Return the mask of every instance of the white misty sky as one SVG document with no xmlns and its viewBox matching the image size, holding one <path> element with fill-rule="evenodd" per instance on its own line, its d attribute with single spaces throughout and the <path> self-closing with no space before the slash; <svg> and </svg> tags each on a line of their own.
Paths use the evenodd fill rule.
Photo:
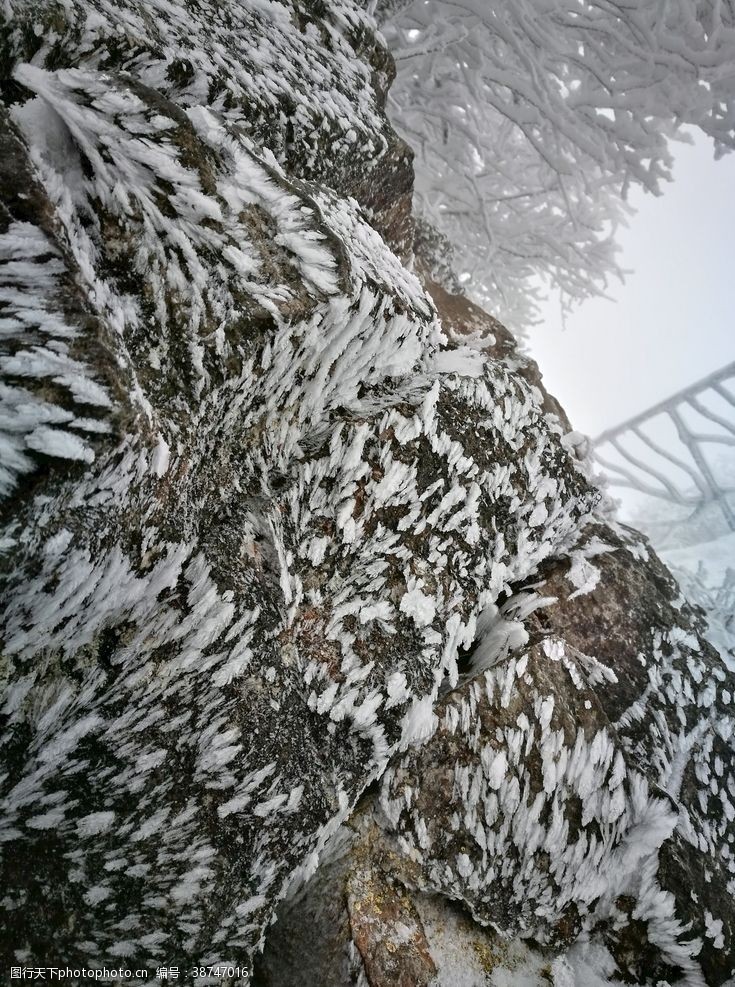
<svg viewBox="0 0 735 987">
<path fill-rule="evenodd" d="M 658 198 L 639 192 L 630 199 L 638 210 L 627 229 L 619 232 L 619 266 L 632 270 L 624 284 L 612 283 L 608 292 L 616 301 L 596 299 L 585 302 L 568 320 L 563 330 L 557 302 L 550 301 L 544 309 L 544 322 L 531 332 L 531 352 L 538 362 L 548 388 L 565 406 L 574 427 L 592 437 L 735 359 L 735 152 L 715 162 L 711 142 L 697 135 L 694 146 L 675 144 L 674 179 Z"/>
</svg>

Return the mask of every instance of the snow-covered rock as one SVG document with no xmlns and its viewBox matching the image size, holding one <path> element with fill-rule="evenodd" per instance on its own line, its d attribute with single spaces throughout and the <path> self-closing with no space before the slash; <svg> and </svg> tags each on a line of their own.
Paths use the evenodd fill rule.
<svg viewBox="0 0 735 987">
<path fill-rule="evenodd" d="M 539 799 L 560 804 L 553 844 L 575 882 L 558 901 L 591 903 L 580 874 L 593 868 L 590 840 L 650 869 L 671 844 L 678 817 L 713 781 L 675 769 L 687 784 L 668 796 L 653 790 L 663 752 L 653 743 L 630 756 L 608 727 L 605 700 L 615 656 L 567 653 L 564 632 L 528 642 L 536 607 L 529 586 L 576 554 L 575 606 L 605 587 L 587 576 L 601 562 L 582 536 L 600 513 L 600 497 L 537 376 L 502 333 L 463 319 L 461 298 L 451 321 L 411 269 L 411 156 L 382 113 L 393 68 L 368 13 L 354 2 L 80 0 L 72 4 L 7 0 L 2 20 L 3 112 L 0 233 L 0 440 L 2 651 L 1 750 L 2 956 L 7 965 L 55 956 L 78 966 L 251 965 L 282 898 L 309 888 L 364 793 L 382 776 L 386 842 L 400 830 L 419 885 L 464 899 L 482 922 L 491 917 L 483 883 L 493 871 L 490 824 L 481 857 L 470 839 L 441 851 L 428 822 L 407 822 L 406 776 L 445 744 L 454 751 L 450 787 L 429 791 L 432 769 L 416 782 L 416 798 L 451 816 L 452 791 L 502 802 L 512 773 L 540 772 Z M 363 900 L 388 881 L 394 944 L 411 943 L 416 983 L 434 969 L 416 909 L 381 866 L 349 871 L 350 943 L 343 980 L 393 976 L 393 954 L 369 938 L 376 923 L 357 919 Z M 727 681 L 702 641 L 708 669 L 694 692 L 676 668 L 666 686 L 680 702 L 692 751 L 713 735 L 711 708 Z M 701 921 L 673 890 L 665 901 L 636 898 L 640 921 Z M 732 957 L 732 917 L 707 898 L 709 936 L 701 954 Z M 727 888 L 729 855 L 714 865 L 702 814 L 689 813 L 689 847 Z M 659 635 L 671 632 L 670 616 L 656 618 L 660 579 L 645 568 L 639 551 L 630 558 Z M 506 866 L 529 862 L 522 881 L 535 888 L 539 812 Z M 555 738 L 517 751 L 500 737 L 511 708 L 526 715 L 524 739 Z M 531 928 L 510 892 L 500 926 L 514 934 Z M 568 846 L 563 825 L 567 796 L 588 800 Z M 581 748 L 579 774 L 567 774 L 560 761 L 575 729 Z M 730 772 L 725 714 L 714 773 Z M 642 649 L 652 668 L 667 645 L 660 635 Z M 477 635 L 484 641 L 482 662 L 465 667 Z M 626 856 L 625 839 L 638 824 L 643 842 Z M 552 902 L 537 922 L 546 931 L 558 920 Z M 652 689 L 649 716 L 669 715 Z M 693 649 L 686 617 L 676 647 Z M 595 731 L 585 726 L 586 702 L 595 703 Z M 585 922 L 567 921 L 567 942 Z M 682 946 L 682 965 L 700 962 Z"/>
</svg>

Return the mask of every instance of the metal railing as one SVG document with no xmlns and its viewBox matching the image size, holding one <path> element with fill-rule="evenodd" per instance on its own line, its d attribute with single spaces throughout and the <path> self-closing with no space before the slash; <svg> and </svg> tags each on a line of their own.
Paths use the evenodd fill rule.
<svg viewBox="0 0 735 987">
<path fill-rule="evenodd" d="M 604 470 L 611 485 L 630 489 L 684 508 L 688 513 L 686 520 L 692 520 L 706 508 L 717 505 L 730 531 L 735 531 L 735 510 L 731 498 L 735 490 L 719 477 L 707 456 L 708 448 L 721 451 L 731 446 L 735 460 L 735 361 L 600 435 L 593 443 L 595 458 Z M 655 419 L 668 419 L 674 426 L 676 438 L 662 440 L 651 426 Z M 720 410 L 714 411 L 703 401 L 718 395 Z M 704 424 L 696 426 L 691 423 L 692 410 Z M 609 457 L 613 448 L 619 457 L 619 463 Z"/>
</svg>

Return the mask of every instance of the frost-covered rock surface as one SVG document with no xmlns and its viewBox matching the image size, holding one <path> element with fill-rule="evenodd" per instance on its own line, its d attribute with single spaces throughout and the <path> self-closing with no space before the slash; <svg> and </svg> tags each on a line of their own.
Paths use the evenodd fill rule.
<svg viewBox="0 0 735 987">
<path fill-rule="evenodd" d="M 702 625 L 681 598 L 674 582 L 641 543 L 602 529 L 585 537 L 567 565 L 556 565 L 542 586 L 557 602 L 535 610 L 526 623 L 529 640 L 516 653 L 449 695 L 435 710 L 440 724 L 425 748 L 408 753 L 383 776 L 382 805 L 402 849 L 421 869 L 419 884 L 465 902 L 477 919 L 511 936 L 529 937 L 548 946 L 568 945 L 581 935 L 597 934 L 616 959 L 622 973 L 636 982 L 646 979 L 719 983 L 732 972 L 733 912 L 733 830 L 735 783 L 732 767 L 732 682 L 718 656 L 702 638 Z M 580 596 L 578 562 L 587 555 L 592 578 Z"/>
<path fill-rule="evenodd" d="M 607 529 L 575 437 L 503 330 L 411 274 L 411 156 L 382 113 L 392 65 L 367 13 L 352 2 L 7 2 L 3 8 L 0 254 L 0 441 L 2 644 L 2 962 L 148 966 L 254 962 L 282 898 L 318 904 L 283 910 L 271 936 L 301 920 L 314 985 L 458 983 L 430 912 L 451 897 L 498 933 L 561 951 L 582 936 L 623 976 L 721 983 L 733 967 L 731 680 L 668 576 L 632 535 Z M 291 985 L 294 975 L 270 949 L 258 973 L 265 983 Z M 330 908 L 321 939 L 302 923 Z"/>
</svg>

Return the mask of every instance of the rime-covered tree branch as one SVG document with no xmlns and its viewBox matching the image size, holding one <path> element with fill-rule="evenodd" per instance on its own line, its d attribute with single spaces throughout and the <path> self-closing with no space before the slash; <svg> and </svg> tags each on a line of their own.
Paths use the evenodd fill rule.
<svg viewBox="0 0 735 987">
<path fill-rule="evenodd" d="M 615 230 L 628 214 L 624 199 L 633 184 L 657 195 L 671 174 L 671 139 L 686 139 L 686 127 L 697 127 L 710 137 L 719 156 L 735 144 L 735 17 L 732 4 L 691 0 L 600 2 L 549 0 L 416 0 L 411 5 L 383 3 L 384 30 L 397 61 L 398 77 L 388 102 L 392 118 L 416 150 L 416 196 L 419 212 L 448 238 L 456 250 L 456 269 L 469 292 L 516 329 L 528 324 L 535 312 L 534 286 L 545 279 L 570 303 L 603 291 L 610 277 L 619 273 L 615 257 Z"/>
</svg>

